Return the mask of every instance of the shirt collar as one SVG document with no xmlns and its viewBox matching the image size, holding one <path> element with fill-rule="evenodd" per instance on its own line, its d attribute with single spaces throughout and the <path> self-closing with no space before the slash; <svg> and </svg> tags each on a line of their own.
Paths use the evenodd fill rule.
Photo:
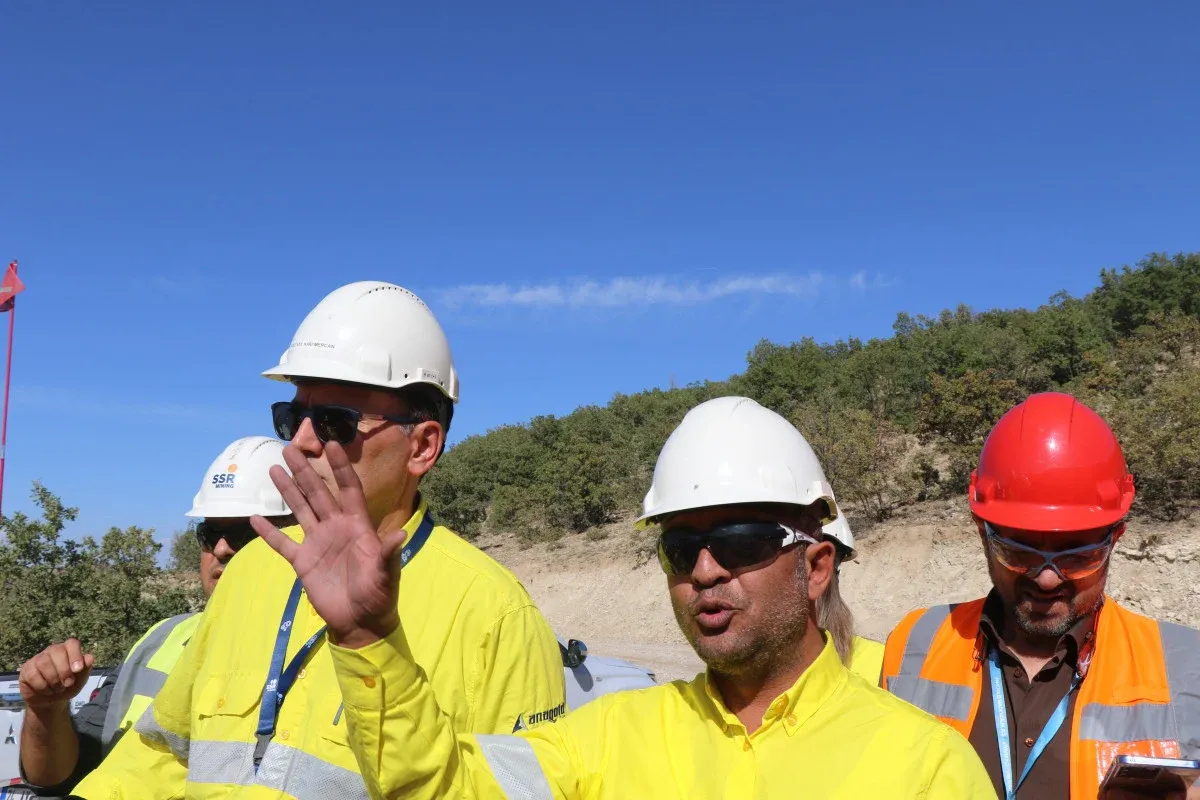
<svg viewBox="0 0 1200 800">
<path fill-rule="evenodd" d="M 423 496 L 418 494 L 417 498 L 418 502 L 415 511 L 403 528 L 407 535 L 411 537 L 416 531 L 424 519 L 427 512 L 427 504 Z"/>
<path fill-rule="evenodd" d="M 828 633 L 823 631 L 825 644 L 820 654 L 789 689 L 777 696 L 764 714 L 761 732 L 781 721 L 790 736 L 794 734 L 806 721 L 812 717 L 846 680 L 846 671 Z M 727 708 L 709 670 L 704 677 L 704 689 L 715 713 L 725 729 L 736 728 L 744 730 L 744 726 L 734 713 Z"/>
</svg>

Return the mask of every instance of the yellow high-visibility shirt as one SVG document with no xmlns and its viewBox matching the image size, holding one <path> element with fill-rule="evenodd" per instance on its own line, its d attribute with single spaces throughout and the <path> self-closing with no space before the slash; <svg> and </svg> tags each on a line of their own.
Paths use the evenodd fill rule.
<svg viewBox="0 0 1200 800">
<path fill-rule="evenodd" d="M 856 636 L 852 640 L 849 668 L 869 683 L 878 686 L 881 673 L 885 648 L 882 643 Z"/>
<path fill-rule="evenodd" d="M 318 800 L 367 797 L 363 776 L 347 740 L 347 722 L 328 640 L 318 643 L 280 706 L 275 732 L 256 772 L 253 762 L 260 706 L 284 609 L 296 576 L 290 565 L 263 541 L 252 541 L 229 564 L 197 630 L 148 711 L 122 739 L 101 766 L 77 786 L 74 794 L 92 800 L 112 798 L 295 798 Z M 559 648 L 551 629 L 519 581 L 495 561 L 445 528 L 437 527 L 401 573 L 398 605 L 407 621 L 414 660 L 410 667 L 436 690 L 448 729 L 486 733 L 510 732 L 521 722 L 531 727 L 560 713 L 565 703 L 564 673 Z M 287 662 L 324 623 L 303 595 L 288 634 Z M 405 528 L 411 536 L 426 513 L 423 502 Z M 297 526 L 284 532 L 298 541 L 304 534 Z"/>
<path fill-rule="evenodd" d="M 703 673 L 694 680 L 603 696 L 551 724 L 516 735 L 456 735 L 448 718 L 439 709 L 440 697 L 415 665 L 406 635 L 407 619 L 390 637 L 358 650 L 331 647 L 349 718 L 349 742 L 359 758 L 372 798 L 488 798 L 627 800 L 631 798 L 748 800 L 794 798 L 861 800 L 868 798 L 940 800 L 996 800 L 992 783 L 970 744 L 951 728 L 861 679 L 843 666 L 831 641 L 798 681 L 772 703 L 761 727 L 750 735 Z"/>
</svg>

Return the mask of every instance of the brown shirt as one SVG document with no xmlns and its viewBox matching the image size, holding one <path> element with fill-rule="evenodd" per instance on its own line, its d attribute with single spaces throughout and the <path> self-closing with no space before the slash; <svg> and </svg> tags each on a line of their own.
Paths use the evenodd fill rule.
<svg viewBox="0 0 1200 800">
<path fill-rule="evenodd" d="M 1031 681 L 1017 657 L 999 637 L 1003 626 L 1003 611 L 999 597 L 993 592 L 986 601 L 981 622 L 986 654 L 998 646 L 1006 694 L 1009 734 L 1012 750 L 1013 782 L 1019 780 L 1033 746 L 1059 703 L 1071 688 L 1081 648 L 1092 636 L 1092 617 L 1082 620 L 1060 638 L 1053 657 Z M 1019 800 L 1070 800 L 1070 742 L 1076 691 L 1071 696 L 1067 719 L 1034 764 L 1015 796 Z M 979 708 L 969 739 L 992 779 L 998 797 L 1005 798 L 988 666 L 985 658 Z"/>
</svg>

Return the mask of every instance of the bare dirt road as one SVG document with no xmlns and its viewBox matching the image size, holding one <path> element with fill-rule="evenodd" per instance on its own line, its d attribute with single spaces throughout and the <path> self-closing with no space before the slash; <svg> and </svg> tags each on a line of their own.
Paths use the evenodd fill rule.
<svg viewBox="0 0 1200 800">
<path fill-rule="evenodd" d="M 521 578 L 560 636 L 583 639 L 592 653 L 618 657 L 652 668 L 660 681 L 692 677 L 703 667 L 677 628 L 666 593 L 666 584 L 647 537 L 633 532 L 630 523 L 618 523 L 587 535 L 571 536 L 557 543 L 523 548 L 514 536 L 491 536 L 476 542 Z M 968 600 L 985 594 L 989 586 L 981 545 L 963 503 L 923 503 L 909 508 L 859 537 L 859 558 L 842 569 L 843 591 L 856 616 L 860 634 L 882 641 L 907 610 L 936 603 Z M 1166 524 L 1135 520 L 1116 551 L 1108 591 L 1129 607 L 1155 617 L 1200 627 L 1200 519 Z"/>
</svg>

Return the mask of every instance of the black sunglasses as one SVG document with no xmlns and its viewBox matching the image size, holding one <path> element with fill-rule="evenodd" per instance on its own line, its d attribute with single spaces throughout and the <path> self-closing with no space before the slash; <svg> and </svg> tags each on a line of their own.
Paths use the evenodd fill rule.
<svg viewBox="0 0 1200 800">
<path fill-rule="evenodd" d="M 324 444 L 334 440 L 343 445 L 349 445 L 358 435 L 360 422 L 365 419 L 385 420 L 402 425 L 413 425 L 424 421 L 415 417 L 403 417 L 365 413 L 351 408 L 335 405 L 308 405 L 295 401 L 283 401 L 272 404 L 273 421 L 276 434 L 282 440 L 291 441 L 298 432 L 305 419 L 311 419 L 315 433 Z"/>
<path fill-rule="evenodd" d="M 737 571 L 762 566 L 773 560 L 786 548 L 799 542 L 814 544 L 818 541 L 808 534 L 779 523 L 761 522 L 720 525 L 706 530 L 687 528 L 673 528 L 662 533 L 658 543 L 659 564 L 668 575 L 686 575 L 693 571 L 701 551 L 707 550 L 720 566 L 729 571 Z"/>
<path fill-rule="evenodd" d="M 206 519 L 201 521 L 195 528 L 195 535 L 203 552 L 212 552 L 222 538 L 235 553 L 258 536 L 248 520 L 239 520 L 235 522 L 225 520 L 218 524 Z"/>
</svg>

